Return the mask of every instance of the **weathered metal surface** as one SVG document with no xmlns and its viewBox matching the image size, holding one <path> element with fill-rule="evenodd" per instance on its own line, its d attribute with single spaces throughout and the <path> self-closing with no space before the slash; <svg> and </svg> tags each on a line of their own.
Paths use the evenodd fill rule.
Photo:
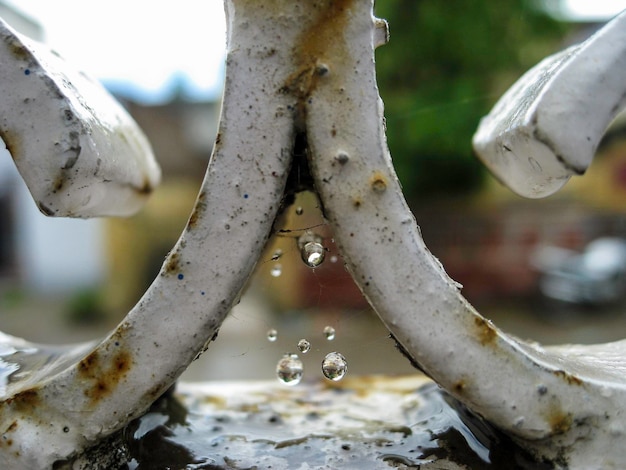
<svg viewBox="0 0 626 470">
<path fill-rule="evenodd" d="M 143 412 L 168 388 L 215 335 L 222 321 L 238 298 L 263 249 L 281 200 L 290 163 L 294 137 L 292 99 L 281 90 L 291 71 L 289 49 L 284 45 L 294 41 L 298 25 L 284 19 L 274 25 L 275 16 L 251 2 L 251 11 L 228 2 L 229 39 L 226 84 L 220 126 L 212 157 L 194 209 L 183 234 L 167 258 L 158 277 L 137 305 L 111 335 L 72 366 L 25 387 L 17 381 L 0 405 L 1 461 L 5 468 L 46 468 L 120 428 Z M 37 444 L 45 433 L 45 447 Z"/>
<path fill-rule="evenodd" d="M 417 225 L 403 198 L 384 138 L 382 106 L 376 87 L 373 60 L 374 46 L 365 26 L 372 21 L 363 11 L 358 18 L 355 13 L 343 27 L 343 40 L 334 40 L 322 59 L 328 68 L 327 81 L 319 80 L 305 100 L 311 168 L 326 216 L 333 227 L 336 241 L 355 280 L 388 328 L 418 366 L 463 403 L 547 459 L 565 462 L 573 468 L 620 467 L 626 457 L 619 444 L 623 437 L 624 418 L 622 411 L 626 402 L 626 381 L 619 379 L 626 357 L 626 342 L 619 342 L 606 348 L 612 352 L 609 360 L 592 348 L 588 349 L 589 356 L 568 354 L 568 348 L 551 349 L 520 341 L 503 333 L 474 310 L 461 295 L 459 286 L 447 276 L 442 267 L 423 244 Z"/>
<path fill-rule="evenodd" d="M 145 135 L 123 109 L 102 87 L 98 82 L 67 64 L 57 53 L 18 34 L 0 19 L 0 100 L 0 135 L 41 212 L 48 216 L 81 217 L 120 215 L 130 215 L 139 209 L 160 180 L 160 171 Z"/>
<path fill-rule="evenodd" d="M 622 13 L 586 41 L 545 59 L 521 78 L 499 101 L 487 117 L 483 119 L 473 140 L 475 150 L 486 165 L 497 177 L 515 192 L 527 197 L 544 197 L 560 189 L 572 175 L 582 175 L 591 162 L 601 138 L 610 122 L 626 103 L 624 90 L 626 81 L 626 13 Z"/>
<path fill-rule="evenodd" d="M 546 348 L 512 339 L 475 312 L 424 245 L 416 223 L 403 198 L 385 142 L 382 107 L 376 86 L 373 49 L 387 38 L 384 24 L 372 16 L 372 0 L 325 0 L 317 2 L 226 0 L 228 39 L 226 86 L 219 133 L 203 185 L 184 233 L 167 258 L 157 279 L 129 315 L 112 334 L 73 365 L 27 385 L 14 381 L 0 407 L 1 459 L 6 468 L 41 468 L 66 459 L 141 415 L 172 383 L 215 334 L 228 311 L 236 301 L 262 250 L 285 194 L 304 189 L 316 190 L 350 272 L 410 359 L 463 404 L 504 431 L 537 458 L 559 468 L 622 468 L 626 463 L 626 453 L 621 445 L 625 430 L 626 385 L 623 378 L 626 342 L 588 347 Z M 291 164 L 300 172 L 297 181 L 288 179 Z M 35 447 L 45 434 L 46 446 Z"/>
</svg>

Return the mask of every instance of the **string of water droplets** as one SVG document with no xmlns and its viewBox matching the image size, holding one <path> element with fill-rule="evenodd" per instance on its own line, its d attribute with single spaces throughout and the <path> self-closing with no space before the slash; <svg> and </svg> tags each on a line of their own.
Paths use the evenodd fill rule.
<svg viewBox="0 0 626 470">
<path fill-rule="evenodd" d="M 297 346 L 299 351 L 305 354 L 310 351 L 311 345 L 311 344 L 308 340 L 303 338 L 299 340 Z"/>
<path fill-rule="evenodd" d="M 310 230 L 306 230 L 297 240 L 297 244 L 302 261 L 310 268 L 316 268 L 324 262 L 327 250 L 324 246 L 322 237 Z M 298 354 L 289 352 L 284 354 L 279 360 L 276 366 L 276 376 L 280 382 L 292 386 L 297 384 L 301 381 L 304 370 L 303 364 Z M 330 380 L 337 381 L 342 379 L 347 374 L 347 361 L 341 353 L 335 352 L 330 352 L 324 358 L 321 366 L 323 375 Z M 305 354 L 311 350 L 311 342 L 305 338 L 301 338 L 297 344 L 297 348 L 300 353 Z M 335 340 L 336 330 L 329 325 L 323 328 L 323 334 L 327 341 Z M 282 273 L 282 265 L 277 262 L 272 267 L 270 271 L 271 277 L 280 277 Z M 267 333 L 267 339 L 271 342 L 275 342 L 279 336 L 277 330 L 272 328 Z M 271 260 L 276 262 L 282 257 L 283 253 L 282 249 L 277 249 L 272 255 Z M 302 215 L 304 211 L 299 205 L 295 210 L 296 215 Z M 337 256 L 333 255 L 331 259 L 332 264 L 337 262 Z"/>
<path fill-rule="evenodd" d="M 296 385 L 301 381 L 304 371 L 304 365 L 297 353 L 285 353 L 279 360 L 276 366 L 276 376 L 281 383 L 291 386 Z M 333 351 L 327 354 L 323 360 L 321 367 L 323 375 L 328 379 L 334 381 L 339 381 L 346 375 L 348 367 L 346 358 L 341 353 Z M 298 350 L 303 354 L 308 353 L 311 349 L 311 343 L 307 338 L 303 338 L 298 341 L 297 346 Z M 335 340 L 336 330 L 331 326 L 326 326 L 323 330 L 323 334 L 328 341 Z M 278 331 L 273 328 L 268 330 L 267 335 L 268 341 L 275 342 L 278 337 Z"/>
<path fill-rule="evenodd" d="M 312 268 L 319 266 L 324 262 L 326 251 L 322 243 L 322 238 L 318 235 L 310 231 L 307 231 L 299 237 L 297 242 L 299 247 L 302 260 L 308 266 Z"/>
<path fill-rule="evenodd" d="M 315 268 L 321 265 L 325 259 L 327 250 L 324 246 L 322 237 L 308 230 L 296 240 L 300 252 L 301 258 L 305 265 L 311 268 Z M 273 277 L 280 277 L 282 273 L 282 265 L 277 262 L 271 267 L 270 274 Z M 277 261 L 282 257 L 283 253 L 282 249 L 278 249 L 272 254 L 271 261 Z M 335 263 L 337 260 L 337 256 L 333 255 L 330 262 Z"/>
</svg>

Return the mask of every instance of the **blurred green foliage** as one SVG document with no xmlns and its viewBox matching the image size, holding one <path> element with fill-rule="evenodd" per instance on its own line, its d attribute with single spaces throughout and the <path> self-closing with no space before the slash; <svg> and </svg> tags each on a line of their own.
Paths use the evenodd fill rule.
<svg viewBox="0 0 626 470">
<path fill-rule="evenodd" d="M 557 22 L 525 0 L 509 0 L 501 2 L 490 0 L 461 1 L 411 0 L 379 0 L 376 5 L 376 15 L 389 21 L 391 41 L 377 50 L 377 69 L 380 92 L 385 104 L 388 141 L 397 171 L 408 199 L 413 201 L 446 195 L 459 196 L 478 189 L 486 171 L 472 154 L 471 139 L 481 117 L 486 114 L 501 94 L 524 72 L 546 56 L 563 48 L 562 39 L 568 30 L 568 25 Z"/>
<path fill-rule="evenodd" d="M 67 302 L 65 315 L 68 322 L 74 325 L 91 325 L 103 322 L 106 318 L 106 313 L 103 304 L 103 300 L 101 292 L 97 289 L 93 288 L 85 288 L 78 290 L 71 295 Z"/>
</svg>

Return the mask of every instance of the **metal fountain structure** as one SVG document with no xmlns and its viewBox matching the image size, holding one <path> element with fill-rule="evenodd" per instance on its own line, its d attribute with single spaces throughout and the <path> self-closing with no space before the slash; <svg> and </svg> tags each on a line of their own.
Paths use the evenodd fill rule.
<svg viewBox="0 0 626 470">
<path fill-rule="evenodd" d="M 571 468 L 623 468 L 626 464 L 626 342 L 581 346 L 544 347 L 508 336 L 474 310 L 423 243 L 418 226 L 403 197 L 386 144 L 383 109 L 376 85 L 374 49 L 388 41 L 387 24 L 373 16 L 373 0 L 324 0 L 313 2 L 285 0 L 225 0 L 227 19 L 226 81 L 219 130 L 206 175 L 187 225 L 150 288 L 114 331 L 101 341 L 52 349 L 4 335 L 5 359 L 19 367 L 9 378 L 0 406 L 0 460 L 3 468 L 47 468 L 82 451 L 144 413 L 175 381 L 197 355 L 205 350 L 240 295 L 262 252 L 281 207 L 291 168 L 307 165 L 323 211 L 354 280 L 401 347 L 415 365 L 469 409 L 511 437 L 538 458 Z M 159 171 L 145 137 L 125 113 L 99 86 L 38 44 L 32 44 L 3 24 L 0 29 L 0 95 L 2 100 L 0 134 L 42 213 L 53 216 L 85 217 L 129 214 L 135 211 L 159 181 Z M 473 142 L 477 152 L 497 177 L 519 194 L 537 198 L 557 190 L 572 174 L 583 174 L 609 121 L 624 105 L 626 74 L 626 15 L 620 15 L 586 42 L 544 60 L 513 86 L 481 124 Z"/>
</svg>

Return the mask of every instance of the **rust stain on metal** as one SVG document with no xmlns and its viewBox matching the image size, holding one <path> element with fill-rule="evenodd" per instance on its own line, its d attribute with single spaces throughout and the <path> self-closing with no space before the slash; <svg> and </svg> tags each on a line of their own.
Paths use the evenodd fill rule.
<svg viewBox="0 0 626 470">
<path fill-rule="evenodd" d="M 52 188 L 52 193 L 56 193 L 62 189 L 65 183 L 65 178 L 63 173 L 60 175 L 54 180 Z"/>
<path fill-rule="evenodd" d="M 370 186 L 374 192 L 380 193 L 384 192 L 387 188 L 388 183 L 387 179 L 383 173 L 379 171 L 375 171 L 370 180 Z"/>
<path fill-rule="evenodd" d="M 167 383 L 158 383 L 158 384 L 154 386 L 146 392 L 146 396 L 152 401 L 155 401 L 165 393 L 168 389 L 169 388 Z"/>
<path fill-rule="evenodd" d="M 170 274 L 174 272 L 178 272 L 180 267 L 180 254 L 176 251 L 174 251 L 169 254 L 165 263 L 163 269 L 164 274 Z"/>
<path fill-rule="evenodd" d="M 86 382 L 87 386 L 84 390 L 84 395 L 90 399 L 92 403 L 96 403 L 112 393 L 113 391 L 130 370 L 132 365 L 132 359 L 130 353 L 124 349 L 119 351 L 113 355 L 111 359 L 104 361 L 100 353 L 96 350 L 84 358 L 78 365 L 78 375 L 82 382 Z"/>
<path fill-rule="evenodd" d="M 200 217 L 201 212 L 203 211 L 206 206 L 205 197 L 206 199 L 206 192 L 202 191 L 198 196 L 193 210 L 187 224 L 187 230 L 193 229 L 197 224 Z"/>
<path fill-rule="evenodd" d="M 10 51 L 13 56 L 19 60 L 30 61 L 33 59 L 32 54 L 23 44 L 17 41 L 10 37 L 5 36 L 3 39 L 7 42 Z"/>
<path fill-rule="evenodd" d="M 453 390 L 459 394 L 462 394 L 465 390 L 467 386 L 466 380 L 462 379 L 461 379 L 459 380 L 453 384 Z"/>
<path fill-rule="evenodd" d="M 20 155 L 21 146 L 18 138 L 13 136 L 13 134 L 11 131 L 4 129 L 0 129 L 0 137 L 4 142 L 7 150 L 11 156 L 14 161 L 18 159 Z"/>
<path fill-rule="evenodd" d="M 579 385 L 577 386 L 583 385 L 583 381 L 579 378 L 568 373 L 562 370 L 557 370 L 553 372 L 556 376 L 561 378 L 571 385 Z"/>
<path fill-rule="evenodd" d="M 320 78 L 326 76 L 329 71 L 347 61 L 347 53 L 345 49 L 344 29 L 349 17 L 349 12 L 355 0 L 325 0 L 317 3 L 316 7 L 319 11 L 317 18 L 302 33 L 296 42 L 294 52 L 297 68 L 288 78 L 283 89 L 294 94 L 300 100 L 306 99 L 315 89 Z"/>
<path fill-rule="evenodd" d="M 2 439 L 0 439 L 0 446 L 1 448 L 4 444 L 7 447 L 11 447 L 13 444 L 14 440 L 6 435 L 13 432 L 17 429 L 18 425 L 18 421 L 14 420 L 7 428 L 2 435 Z"/>
<path fill-rule="evenodd" d="M 8 427 L 5 431 L 5 433 L 11 432 L 16 431 L 14 430 L 18 427 L 18 423 L 17 420 L 14 420 Z"/>
<path fill-rule="evenodd" d="M 154 187 L 146 176 L 144 176 L 143 183 L 139 186 L 135 186 L 134 188 L 137 193 L 141 195 L 145 195 L 145 196 L 149 195 L 154 191 Z"/>
<path fill-rule="evenodd" d="M 497 332 L 495 328 L 490 321 L 481 317 L 477 316 L 474 318 L 474 322 L 478 336 L 478 338 L 482 345 L 487 345 L 492 343 L 496 341 L 497 336 Z"/>
<path fill-rule="evenodd" d="M 38 389 L 34 388 L 29 389 L 17 393 L 3 402 L 2 405 L 10 407 L 19 412 L 23 413 L 34 412 L 39 405 L 41 400 Z M 18 426 L 16 422 L 11 424 L 16 426 Z M 11 425 L 10 427 L 7 431 L 11 429 Z"/>
<path fill-rule="evenodd" d="M 551 411 L 548 416 L 548 421 L 551 431 L 553 435 L 560 434 L 567 432 L 571 428 L 572 422 L 572 418 L 570 414 L 566 413 L 559 409 Z"/>
</svg>

